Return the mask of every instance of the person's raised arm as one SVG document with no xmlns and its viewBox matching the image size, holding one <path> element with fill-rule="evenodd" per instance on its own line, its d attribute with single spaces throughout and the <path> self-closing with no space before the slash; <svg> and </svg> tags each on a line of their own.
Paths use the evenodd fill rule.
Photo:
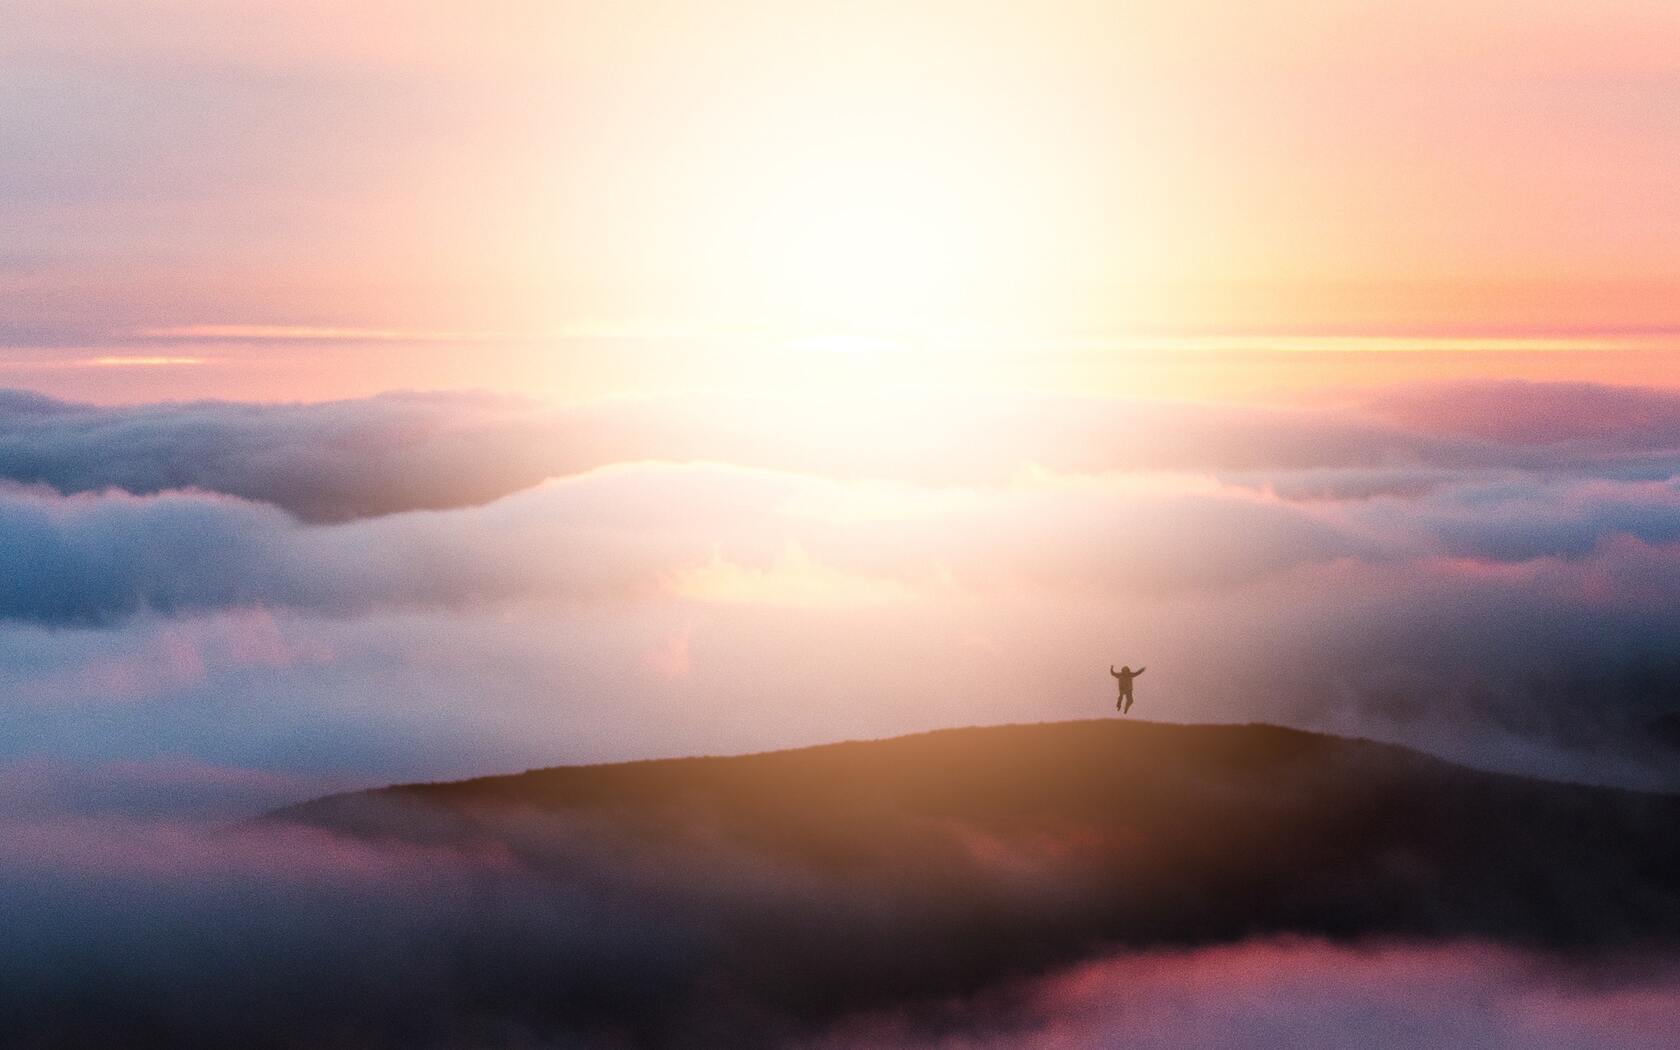
<svg viewBox="0 0 1680 1050">
<path fill-rule="evenodd" d="M 1110 670 L 1111 676 L 1112 676 L 1118 679 L 1121 677 L 1118 672 L 1116 672 L 1111 664 Z"/>
<path fill-rule="evenodd" d="M 1133 674 L 1134 677 L 1139 676 L 1147 669 L 1144 667 L 1139 667 Z"/>
</svg>

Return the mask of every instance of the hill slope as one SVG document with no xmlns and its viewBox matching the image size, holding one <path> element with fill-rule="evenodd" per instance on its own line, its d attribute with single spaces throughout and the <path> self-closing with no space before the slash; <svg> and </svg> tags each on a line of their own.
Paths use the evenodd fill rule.
<svg viewBox="0 0 1680 1050">
<path fill-rule="evenodd" d="M 658 999 L 680 1001 L 696 987 L 726 986 L 783 1014 L 812 1018 L 962 992 L 1121 946 L 1212 943 L 1259 935 L 1486 939 L 1563 951 L 1652 946 L 1680 939 L 1680 799 L 1477 772 L 1401 748 L 1265 726 L 1182 726 L 1108 720 L 954 730 L 737 757 L 678 759 L 568 768 L 328 797 L 268 817 L 369 839 L 484 852 L 554 884 L 585 885 L 627 901 L 651 928 L 695 931 L 683 942 L 702 955 Z"/>
</svg>

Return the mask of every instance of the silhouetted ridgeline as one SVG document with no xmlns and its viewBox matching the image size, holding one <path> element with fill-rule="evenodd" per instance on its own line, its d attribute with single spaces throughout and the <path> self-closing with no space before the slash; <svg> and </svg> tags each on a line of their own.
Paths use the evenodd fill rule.
<svg viewBox="0 0 1680 1050">
<path fill-rule="evenodd" d="M 1183 726 L 1108 720 L 954 730 L 737 757 L 680 759 L 552 769 L 453 783 L 407 786 L 322 799 L 272 815 L 356 836 L 497 849 L 537 872 L 615 878 L 615 865 L 766 881 L 765 892 L 791 884 L 896 912 L 906 924 L 870 943 L 866 930 L 794 924 L 784 930 L 769 913 L 751 921 L 792 959 L 837 958 L 836 980 L 880 981 L 913 936 L 917 951 L 949 956 L 958 985 L 1116 944 L 1192 944 L 1282 932 L 1332 936 L 1473 937 L 1561 949 L 1625 946 L 1680 938 L 1680 798 L 1481 773 L 1394 746 L 1263 726 Z M 868 978 L 855 976 L 861 953 L 869 958 Z"/>
<path fill-rule="evenodd" d="M 1127 947 L 1211 944 L 1258 936 L 1499 941 L 1545 950 L 1554 965 L 1671 957 L 1680 942 L 1680 799 L 1479 773 L 1399 748 L 1262 726 L 1181 726 L 1105 721 L 958 730 L 765 754 L 582 767 L 328 797 L 207 838 L 121 828 L 114 843 L 100 831 L 73 863 L 13 870 L 0 901 L 13 901 L 0 948 L 0 1045 L 25 1047 L 390 1048 L 785 1046 L 884 1016 L 911 1032 L 1009 1034 L 1036 1016 L 1030 979 Z M 891 1045 L 871 1034 L 854 1045 Z"/>
</svg>

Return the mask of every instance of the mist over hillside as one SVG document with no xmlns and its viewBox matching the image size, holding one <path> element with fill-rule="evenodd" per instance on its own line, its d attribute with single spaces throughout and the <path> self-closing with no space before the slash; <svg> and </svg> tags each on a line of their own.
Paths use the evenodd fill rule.
<svg viewBox="0 0 1680 1050">
<path fill-rule="evenodd" d="M 961 729 L 734 757 L 707 757 L 574 767 L 332 796 L 270 816 L 366 838 L 481 848 L 494 843 L 539 869 L 586 843 L 606 839 L 700 862 L 725 857 L 794 866 L 814 878 L 839 877 L 887 897 L 928 892 L 955 905 L 966 895 L 1061 889 L 1055 909 L 1033 908 L 1032 922 L 1063 921 L 1099 937 L 1132 943 L 1190 943 L 1282 931 L 1330 935 L 1477 936 L 1560 947 L 1621 944 L 1680 933 L 1680 846 L 1670 833 L 1680 815 L 1680 798 L 1479 772 L 1398 747 L 1268 726 L 1182 726 L 1109 720 Z"/>
<path fill-rule="evenodd" d="M 761 1014 L 798 1028 L 861 1012 L 928 1005 L 1123 949 L 1188 948 L 1283 936 L 1350 942 L 1494 942 L 1568 959 L 1638 954 L 1680 941 L 1680 798 L 1477 772 L 1397 747 L 1265 726 L 1182 726 L 1113 720 L 962 729 L 753 755 L 571 767 L 330 797 L 273 814 L 269 822 L 306 825 L 369 843 L 464 852 L 628 908 L 637 935 L 660 944 L 658 972 L 613 982 L 615 996 L 538 994 L 540 975 L 522 971 L 534 1016 L 656 1036 L 706 1015 L 732 1034 L 773 1030 L 747 1018 Z"/>
<path fill-rule="evenodd" d="M 1398 747 L 1260 725 L 1184 726 L 1113 720 L 952 730 L 735 757 L 637 761 L 336 795 L 208 832 L 200 825 L 102 815 L 8 824 L 0 851 L 0 1041 L 9 1047 L 487 1048 L 658 1047 L 982 1048 L 1195 1045 L 1661 1047 L 1680 1020 L 1680 849 L 1673 836 L 1680 798 L 1482 773 Z"/>
</svg>

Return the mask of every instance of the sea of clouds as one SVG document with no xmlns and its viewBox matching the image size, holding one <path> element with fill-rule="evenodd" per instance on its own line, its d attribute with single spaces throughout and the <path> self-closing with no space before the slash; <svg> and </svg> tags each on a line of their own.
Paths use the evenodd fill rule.
<svg viewBox="0 0 1680 1050">
<path fill-rule="evenodd" d="M 600 758 L 752 749 L 958 724 L 1074 717 L 1102 711 L 1108 662 L 1148 665 L 1139 713 L 1172 720 L 1266 720 L 1393 739 L 1492 767 L 1634 784 L 1668 784 L 1680 554 L 1680 397 L 1662 391 L 1481 382 L 1416 386 L 1326 404 L 1255 407 L 1024 397 L 928 404 L 906 395 L 823 416 L 765 399 L 695 398 L 556 406 L 485 395 L 398 395 L 317 405 L 205 403 L 94 407 L 17 393 L 0 398 L 0 720 L 0 761 L 169 761 L 371 782 Z"/>
</svg>

